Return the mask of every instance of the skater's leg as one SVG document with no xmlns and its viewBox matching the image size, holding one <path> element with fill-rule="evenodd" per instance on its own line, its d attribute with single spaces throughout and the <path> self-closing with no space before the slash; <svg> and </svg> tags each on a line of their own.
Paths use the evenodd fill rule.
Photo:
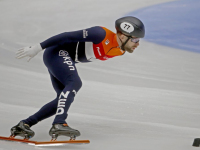
<svg viewBox="0 0 200 150">
<path fill-rule="evenodd" d="M 65 87 L 57 78 L 52 75 L 50 71 L 49 70 L 50 77 L 52 84 L 53 87 L 57 94 L 57 96 L 58 98 L 60 94 Z"/>
<path fill-rule="evenodd" d="M 80 88 L 82 84 L 82 83 L 79 77 L 77 76 L 72 76 L 67 78 L 69 79 L 65 81 L 65 87 L 61 93 L 59 97 L 58 104 L 58 106 L 56 116 L 54 120 L 53 124 L 63 124 L 67 123 L 65 121 L 68 115 L 67 114 L 68 110 L 70 106 L 73 101 L 76 94 Z"/>
<path fill-rule="evenodd" d="M 22 121 L 30 126 L 30 127 L 38 123 L 38 122 L 47 118 L 50 117 L 56 113 L 57 108 L 56 106 L 58 102 L 58 98 L 57 98 L 52 101 L 46 104 L 37 112 L 31 116 L 24 120 L 22 120 Z"/>
<path fill-rule="evenodd" d="M 67 117 L 67 113 L 70 106 L 73 101 L 76 94 L 79 90 L 81 88 L 82 84 L 81 80 L 76 69 L 74 61 L 71 58 L 66 51 L 65 56 L 60 56 L 60 50 L 55 48 L 56 49 L 52 48 L 47 51 L 48 50 L 45 50 L 44 55 L 44 62 L 47 67 L 52 75 L 61 82 L 64 86 L 64 88 L 60 94 L 58 100 L 56 116 L 54 121 L 53 124 L 62 124 L 66 123 L 65 120 Z"/>
<path fill-rule="evenodd" d="M 58 81 L 49 71 L 53 87 L 57 94 L 57 97 L 52 101 L 43 106 L 40 110 L 33 115 L 28 118 L 22 121 L 24 122 L 30 126 L 30 127 L 36 124 L 40 121 L 52 116 L 53 115 L 57 114 L 56 113 L 58 101 L 59 96 L 61 92 L 64 88 L 64 85 Z"/>
</svg>

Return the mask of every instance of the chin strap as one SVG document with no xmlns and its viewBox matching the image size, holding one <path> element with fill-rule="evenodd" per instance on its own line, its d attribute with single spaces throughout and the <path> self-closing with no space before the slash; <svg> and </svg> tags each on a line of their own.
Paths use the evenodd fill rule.
<svg viewBox="0 0 200 150">
<path fill-rule="evenodd" d="M 120 40 L 122 44 L 120 48 L 124 51 L 125 51 L 124 48 L 125 45 L 131 37 L 132 36 L 127 36 L 128 38 L 123 44 L 122 40 L 118 37 Z"/>
</svg>

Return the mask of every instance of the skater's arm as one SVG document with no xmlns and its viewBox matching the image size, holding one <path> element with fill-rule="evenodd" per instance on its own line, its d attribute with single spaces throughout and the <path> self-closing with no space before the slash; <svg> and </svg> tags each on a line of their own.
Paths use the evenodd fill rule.
<svg viewBox="0 0 200 150">
<path fill-rule="evenodd" d="M 40 43 L 43 49 L 50 47 L 50 46 L 61 45 L 68 43 L 75 42 L 92 42 L 96 44 L 100 43 L 105 37 L 106 33 L 104 29 L 101 27 L 98 26 L 94 27 L 82 30 L 69 32 L 65 32 L 52 37 L 46 40 L 41 43 Z"/>
<path fill-rule="evenodd" d="M 16 58 L 20 59 L 26 57 L 28 58 L 27 61 L 31 61 L 29 60 L 31 59 L 41 51 L 44 49 L 52 46 L 61 45 L 72 42 L 94 42 L 92 43 L 97 44 L 99 43 L 105 38 L 106 34 L 105 30 L 101 27 L 95 26 L 97 27 L 94 27 L 82 30 L 70 32 L 67 32 L 59 34 L 48 39 L 41 43 L 39 43 L 36 45 L 23 48 L 19 50 L 18 51 L 16 54 Z"/>
</svg>

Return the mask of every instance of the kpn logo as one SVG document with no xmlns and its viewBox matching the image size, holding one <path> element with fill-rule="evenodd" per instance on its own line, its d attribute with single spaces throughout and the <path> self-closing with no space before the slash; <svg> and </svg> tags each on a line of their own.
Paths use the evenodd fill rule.
<svg viewBox="0 0 200 150">
<path fill-rule="evenodd" d="M 68 56 L 68 52 L 64 50 L 60 50 L 59 52 L 59 56 Z"/>
</svg>

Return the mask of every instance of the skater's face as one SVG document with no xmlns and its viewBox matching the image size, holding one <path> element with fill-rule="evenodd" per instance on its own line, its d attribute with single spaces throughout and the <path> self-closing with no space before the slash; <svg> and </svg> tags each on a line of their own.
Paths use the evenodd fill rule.
<svg viewBox="0 0 200 150">
<path fill-rule="evenodd" d="M 129 39 L 127 43 L 126 43 L 124 47 L 125 51 L 130 52 L 128 53 L 133 53 L 135 49 L 139 46 L 139 38 L 133 37 Z M 128 40 L 128 37 L 127 38 Z"/>
<path fill-rule="evenodd" d="M 124 50 L 130 53 L 134 53 L 133 52 L 139 45 L 139 38 L 135 37 L 131 37 L 133 38 L 130 38 L 126 44 L 125 43 Z M 128 38 L 126 35 L 122 34 L 120 34 L 119 37 L 121 40 L 122 41 L 121 44 L 121 46 L 123 42 L 124 44 Z"/>
</svg>

